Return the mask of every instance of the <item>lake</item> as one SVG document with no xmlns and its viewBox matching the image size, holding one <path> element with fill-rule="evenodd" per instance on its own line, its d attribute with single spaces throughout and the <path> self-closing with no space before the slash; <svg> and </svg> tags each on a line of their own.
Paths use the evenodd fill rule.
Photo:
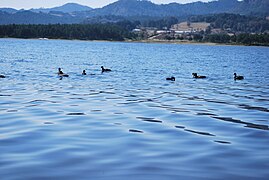
<svg viewBox="0 0 269 180">
<path fill-rule="evenodd" d="M 8 77 L 0 79 L 0 179 L 163 179 L 267 179 L 269 174 L 269 47 L 223 46 L 184 44 L 157 44 L 110 42 L 90 42 L 84 41 L 0 39 L 0 73 Z M 57 73 L 59 66 L 70 77 L 58 78 Z M 233 76 L 234 71 L 246 78 L 241 81 L 234 81 Z M 207 79 L 192 79 L 192 72 L 207 76 Z M 111 72 L 101 73 L 101 66 L 112 69 Z M 174 82 L 166 81 L 166 77 L 176 77 Z M 81 76 L 84 68 L 89 75 Z"/>
</svg>

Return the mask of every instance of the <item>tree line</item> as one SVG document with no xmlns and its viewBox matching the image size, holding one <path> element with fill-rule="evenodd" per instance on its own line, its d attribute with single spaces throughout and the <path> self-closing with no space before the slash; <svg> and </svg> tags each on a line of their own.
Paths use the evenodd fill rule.
<svg viewBox="0 0 269 180">
<path fill-rule="evenodd" d="M 27 25 L 18 25 L 14 24 L 10 25 L 0 25 L 0 38 L 6 37 L 17 38 L 39 38 L 62 39 L 68 39 L 91 40 L 105 40 L 122 41 L 126 39 L 130 39 L 135 38 L 135 35 L 121 26 L 114 24 L 65 24 L 33 25 L 31 24 Z"/>
<path fill-rule="evenodd" d="M 269 46 L 269 35 L 268 33 L 260 34 L 255 34 L 244 33 L 235 35 L 221 34 L 211 34 L 205 35 L 197 34 L 193 35 L 193 36 L 192 40 L 200 42 L 209 42 L 216 43 L 233 44 L 252 45 L 265 46 Z"/>
</svg>

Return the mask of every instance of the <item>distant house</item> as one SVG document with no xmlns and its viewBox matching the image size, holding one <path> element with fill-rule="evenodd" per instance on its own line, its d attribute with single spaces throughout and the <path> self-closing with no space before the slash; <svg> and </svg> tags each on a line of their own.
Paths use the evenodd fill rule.
<svg viewBox="0 0 269 180">
<path fill-rule="evenodd" d="M 156 33 L 157 29 L 153 27 L 139 27 L 141 28 L 136 28 L 131 31 L 142 36 L 145 38 L 146 37 L 150 37 L 156 35 Z"/>
<path fill-rule="evenodd" d="M 175 31 L 177 33 L 188 33 L 204 31 L 210 26 L 210 23 L 200 22 L 195 23 L 185 22 L 181 22 L 183 23 L 176 24 L 171 27 L 171 30 Z"/>
<path fill-rule="evenodd" d="M 225 31 L 220 28 L 213 28 L 215 29 L 211 29 L 211 34 L 223 34 L 227 32 Z"/>
<path fill-rule="evenodd" d="M 192 31 L 191 30 L 185 31 L 180 31 L 176 30 L 175 32 L 174 30 L 175 34 L 185 34 L 192 33 Z"/>
<path fill-rule="evenodd" d="M 142 31 L 141 29 L 133 29 L 132 32 L 138 33 Z"/>
<path fill-rule="evenodd" d="M 164 34 L 171 33 L 171 31 L 167 30 L 157 30 L 156 33 L 159 34 Z"/>
</svg>

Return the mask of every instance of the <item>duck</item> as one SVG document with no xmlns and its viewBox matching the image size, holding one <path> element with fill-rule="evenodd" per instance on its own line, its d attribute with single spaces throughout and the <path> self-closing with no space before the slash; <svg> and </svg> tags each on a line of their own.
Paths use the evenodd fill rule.
<svg viewBox="0 0 269 180">
<path fill-rule="evenodd" d="M 234 73 L 234 80 L 243 80 L 245 78 L 242 76 L 237 76 L 237 73 Z"/>
<path fill-rule="evenodd" d="M 205 76 L 198 76 L 197 73 L 192 73 L 193 77 L 193 78 L 197 78 L 202 79 L 207 77 Z"/>
<path fill-rule="evenodd" d="M 171 76 L 173 77 L 170 77 L 166 78 L 166 80 L 175 81 L 175 77 Z"/>
<path fill-rule="evenodd" d="M 6 76 L 2 75 L 0 75 L 0 78 L 6 78 Z"/>
<path fill-rule="evenodd" d="M 63 72 L 60 67 L 59 69 L 58 67 L 58 76 L 65 77 L 69 77 L 69 75 L 64 73 Z"/>
<path fill-rule="evenodd" d="M 102 72 L 108 72 L 112 70 L 110 69 L 106 69 L 102 66 L 101 65 Z"/>
<path fill-rule="evenodd" d="M 82 75 L 87 75 L 86 72 L 86 70 L 83 70 Z"/>
<path fill-rule="evenodd" d="M 58 68 L 58 75 L 60 75 L 64 74 L 62 70 L 60 69 L 62 68 Z"/>
</svg>

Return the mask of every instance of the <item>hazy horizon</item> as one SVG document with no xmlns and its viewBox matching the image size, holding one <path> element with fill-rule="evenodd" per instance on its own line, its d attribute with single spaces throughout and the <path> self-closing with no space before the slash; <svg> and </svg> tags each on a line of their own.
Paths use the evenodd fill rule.
<svg viewBox="0 0 269 180">
<path fill-rule="evenodd" d="M 94 8 L 97 8 L 105 6 L 109 4 L 118 1 L 116 0 L 101 0 L 97 1 L 79 0 L 45 0 L 47 1 L 39 0 L 32 1 L 26 0 L 12 0 L 14 1 L 6 0 L 1 0 L 0 3 L 0 8 L 9 8 L 22 9 L 41 8 L 49 8 L 63 5 L 67 3 L 76 3 Z M 166 4 L 174 2 L 183 4 L 187 3 L 200 1 L 205 2 L 214 1 L 212 0 L 151 0 L 151 2 L 158 4 Z"/>
</svg>

